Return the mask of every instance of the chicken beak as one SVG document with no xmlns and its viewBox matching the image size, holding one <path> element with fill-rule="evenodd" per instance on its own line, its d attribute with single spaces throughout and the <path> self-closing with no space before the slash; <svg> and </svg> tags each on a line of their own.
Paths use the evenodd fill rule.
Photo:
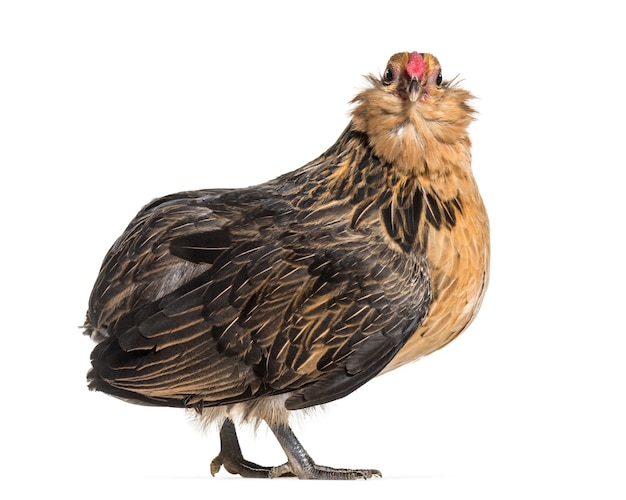
<svg viewBox="0 0 626 500">
<path fill-rule="evenodd" d="M 420 84 L 417 78 L 413 77 L 409 83 L 408 87 L 407 88 L 407 92 L 409 99 L 411 102 L 415 102 L 417 99 L 419 94 L 420 88 Z"/>
</svg>

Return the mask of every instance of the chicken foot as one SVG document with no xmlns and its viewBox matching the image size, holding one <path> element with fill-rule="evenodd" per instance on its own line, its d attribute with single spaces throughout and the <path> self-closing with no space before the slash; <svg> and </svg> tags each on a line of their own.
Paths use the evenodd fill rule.
<svg viewBox="0 0 626 500">
<path fill-rule="evenodd" d="M 282 466 L 276 467 L 270 472 L 272 478 L 275 473 L 282 476 L 285 471 L 290 472 L 297 477 L 301 479 L 325 479 L 336 480 L 359 479 L 367 479 L 373 477 L 382 477 L 381 471 L 373 469 L 353 469 L 333 468 L 325 466 L 317 465 L 308 454 L 299 441 L 289 426 L 284 424 L 280 424 L 271 428 L 276 437 L 288 458 L 288 462 Z"/>
<path fill-rule="evenodd" d="M 274 467 L 262 466 L 244 459 L 240 446 L 233 421 L 227 418 L 224 422 L 220 431 L 221 448 L 219 455 L 211 462 L 211 474 L 215 475 L 223 465 L 230 474 L 238 474 L 243 477 L 262 478 L 291 477 L 295 476 L 301 479 L 333 479 L 338 480 L 380 477 L 381 473 L 377 470 L 369 469 L 341 469 L 317 465 L 307 453 L 289 426 L 283 424 L 270 427 L 288 457 L 288 463 Z"/>
<path fill-rule="evenodd" d="M 272 467 L 262 466 L 250 461 L 244 459 L 238 439 L 233 421 L 227 418 L 222 425 L 220 432 L 220 440 L 221 446 L 220 453 L 215 457 L 211 463 L 210 470 L 213 477 L 219 471 L 222 465 L 230 474 L 238 474 L 243 477 L 259 478 L 276 477 L 280 477 L 282 474 L 272 474 L 273 471 L 281 467 Z M 285 475 L 293 475 L 285 471 Z"/>
</svg>

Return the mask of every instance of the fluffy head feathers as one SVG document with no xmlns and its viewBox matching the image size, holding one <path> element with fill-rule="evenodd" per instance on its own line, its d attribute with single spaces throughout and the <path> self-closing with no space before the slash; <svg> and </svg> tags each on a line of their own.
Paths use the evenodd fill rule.
<svg viewBox="0 0 626 500">
<path fill-rule="evenodd" d="M 467 129 L 472 120 L 474 109 L 467 103 L 473 99 L 472 94 L 450 81 L 441 79 L 441 66 L 436 57 L 427 53 L 403 52 L 392 55 L 387 66 L 388 70 L 380 77 L 369 75 L 370 87 L 358 94 L 353 101 L 355 105 L 352 114 L 353 124 L 356 130 L 366 133 L 374 152 L 386 162 L 393 164 L 398 171 L 406 175 L 419 176 L 425 184 L 436 178 L 445 177 L 453 172 L 458 176 L 468 175 L 470 170 L 470 142 Z M 414 77 L 420 80 L 416 91 Z M 450 190 L 457 190 L 452 184 Z"/>
</svg>

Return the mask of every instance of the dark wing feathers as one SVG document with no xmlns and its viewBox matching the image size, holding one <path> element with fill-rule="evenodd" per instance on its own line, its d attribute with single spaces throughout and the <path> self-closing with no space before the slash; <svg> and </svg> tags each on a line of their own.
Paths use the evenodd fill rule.
<svg viewBox="0 0 626 500">
<path fill-rule="evenodd" d="M 215 216 L 208 203 L 201 203 L 186 191 L 179 199 L 175 194 L 153 202 L 143 208 L 108 252 L 103 262 L 91 295 L 87 315 L 86 330 L 96 341 L 106 337 L 111 324 L 124 315 L 184 284 L 192 278 L 204 272 L 209 266 L 186 264 L 170 252 L 167 240 L 191 233 L 219 230 L 228 221 Z M 203 191 L 205 201 L 216 197 L 225 191 Z"/>
<path fill-rule="evenodd" d="M 231 191 L 205 192 L 202 199 L 185 196 L 151 204 L 139 214 L 107 256 L 90 307 L 91 326 L 105 337 L 92 353 L 91 386 L 126 399 L 147 404 L 178 406 L 211 406 L 288 392 L 287 409 L 301 408 L 334 400 L 348 394 L 380 372 L 409 338 L 425 316 L 430 300 L 430 283 L 425 261 L 417 256 L 398 255 L 376 234 L 363 235 L 349 228 L 351 207 L 334 204 L 323 210 L 288 215 L 295 209 L 287 203 L 267 196 L 253 215 L 246 211 L 250 201 Z"/>
<path fill-rule="evenodd" d="M 223 228 L 219 228 L 208 232 L 186 234 L 172 240 L 170 244 L 170 252 L 174 255 L 182 259 L 195 263 L 202 263 L 213 264 L 222 253 L 230 248 L 232 244 L 229 231 Z"/>
</svg>

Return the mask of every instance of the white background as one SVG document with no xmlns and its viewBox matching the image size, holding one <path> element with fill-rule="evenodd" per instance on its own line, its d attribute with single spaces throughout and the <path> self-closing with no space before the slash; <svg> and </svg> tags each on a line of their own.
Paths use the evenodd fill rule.
<svg viewBox="0 0 626 500">
<path fill-rule="evenodd" d="M 0 331 L 2 498 L 202 498 L 251 494 L 281 498 L 311 495 L 436 498 L 624 498 L 626 463 L 624 280 L 624 41 L 622 19 L 615 2 L 327 2 L 178 2 L 101 1 L 3 2 L 0 8 L 0 115 L 2 318 Z M 137 407 L 85 389 L 91 343 L 80 331 L 89 294 L 103 255 L 140 207 L 154 197 L 185 189 L 249 186 L 301 166 L 331 145 L 348 121 L 349 101 L 364 84 L 363 73 L 381 73 L 390 54 L 403 50 L 429 52 L 438 56 L 447 79 L 460 73 L 464 86 L 477 95 L 478 120 L 471 126 L 475 171 L 492 221 L 492 278 L 482 311 L 469 330 L 444 350 L 378 379 L 294 427 L 306 448 L 320 464 L 381 468 L 384 479 L 353 483 L 244 480 L 223 473 L 211 479 L 208 464 L 219 449 L 216 431 L 201 434 L 180 410 Z M 251 431 L 243 431 L 244 454 L 260 463 L 277 464 L 284 458 L 269 432 L 261 428 L 255 439 Z"/>
</svg>

